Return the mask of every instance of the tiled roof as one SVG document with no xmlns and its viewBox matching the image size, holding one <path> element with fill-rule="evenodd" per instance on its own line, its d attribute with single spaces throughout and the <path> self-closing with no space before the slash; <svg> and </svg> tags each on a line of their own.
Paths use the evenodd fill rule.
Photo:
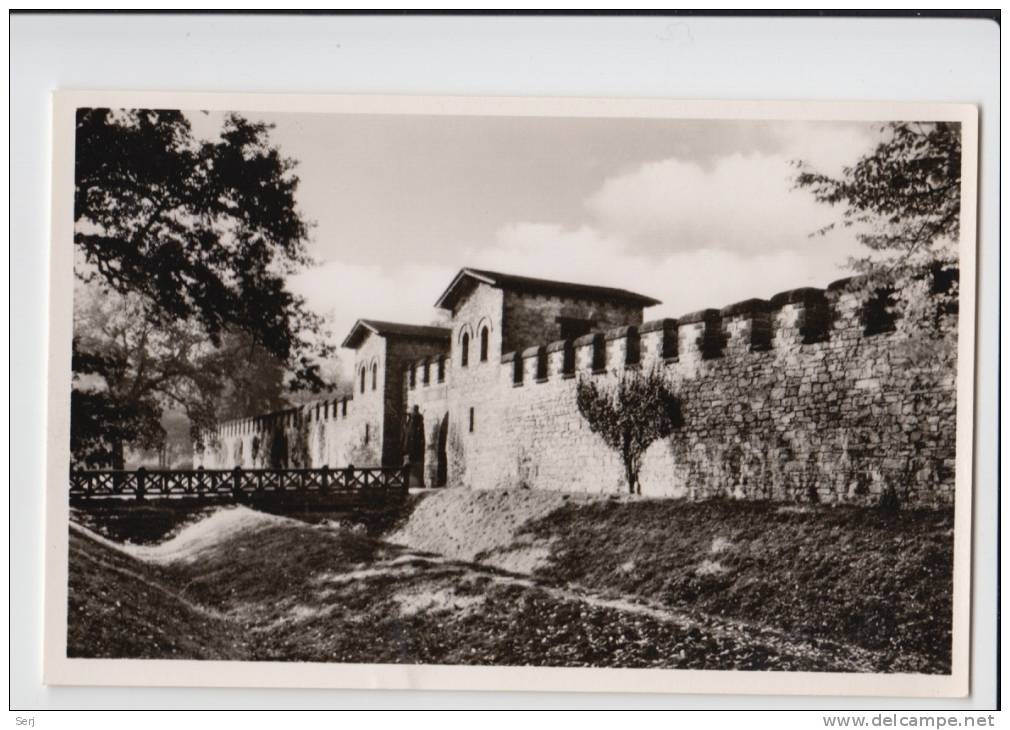
<svg viewBox="0 0 1010 730">
<path fill-rule="evenodd" d="M 639 305 L 645 307 L 662 303 L 653 298 L 623 289 L 570 282 L 548 280 L 471 268 L 463 268 L 456 276 L 437 301 L 435 306 L 450 310 L 466 292 L 468 283 L 473 281 L 482 282 L 498 288 L 608 301 L 614 301 Z"/>
<path fill-rule="evenodd" d="M 385 337 L 399 337 L 430 340 L 450 340 L 450 330 L 440 327 L 399 323 L 359 318 L 341 345 L 344 347 L 354 349 L 359 345 L 367 333 L 373 333 Z"/>
</svg>

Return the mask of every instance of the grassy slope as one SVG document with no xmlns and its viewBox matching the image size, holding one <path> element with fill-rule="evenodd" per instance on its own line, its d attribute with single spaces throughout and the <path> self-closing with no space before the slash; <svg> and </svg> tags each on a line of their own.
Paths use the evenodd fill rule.
<svg viewBox="0 0 1010 730">
<path fill-rule="evenodd" d="M 538 539 L 553 540 L 549 562 L 536 575 L 560 583 L 577 583 L 592 589 L 631 595 L 716 616 L 732 617 L 805 635 L 848 642 L 879 652 L 883 667 L 893 671 L 947 672 L 950 666 L 953 517 L 951 512 L 903 512 L 892 516 L 870 509 L 824 507 L 801 513 L 766 504 L 731 502 L 624 501 L 620 502 L 571 502 L 524 528 Z"/>
<path fill-rule="evenodd" d="M 135 544 L 149 544 L 161 542 L 187 524 L 194 522 L 214 511 L 218 506 L 187 500 L 170 500 L 138 502 L 124 500 L 103 505 L 91 505 L 85 509 L 72 509 L 72 519 L 107 538 L 119 542 L 129 542 Z"/>
<path fill-rule="evenodd" d="M 247 653 L 239 634 L 230 622 L 192 604 L 173 590 L 164 572 L 76 532 L 70 532 L 70 559 L 67 650 L 70 657 L 133 658 L 244 659 Z"/>
<path fill-rule="evenodd" d="M 839 670 L 847 660 L 703 622 L 681 622 L 592 603 L 473 566 L 408 554 L 363 535 L 284 521 L 232 535 L 191 561 L 158 568 L 72 532 L 70 619 L 70 653 L 75 656 L 162 657 L 361 662 L 581 666 L 650 666 L 704 668 Z"/>
</svg>

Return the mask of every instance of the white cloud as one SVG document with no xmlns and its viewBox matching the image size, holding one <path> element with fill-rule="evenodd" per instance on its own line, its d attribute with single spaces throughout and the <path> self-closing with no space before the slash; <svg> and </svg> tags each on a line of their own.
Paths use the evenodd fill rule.
<svg viewBox="0 0 1010 730">
<path fill-rule="evenodd" d="M 337 344 L 359 317 L 429 324 L 440 315 L 431 305 L 459 268 L 468 265 L 540 277 L 621 287 L 659 298 L 665 303 L 647 312 L 647 317 L 676 316 L 705 307 L 720 307 L 750 297 L 768 298 L 777 292 L 802 286 L 823 286 L 846 273 L 841 267 L 849 256 L 862 253 L 851 230 L 839 230 L 820 238 L 810 234 L 838 217 L 838 212 L 814 201 L 809 192 L 793 189 L 793 160 L 802 159 L 824 173 L 835 175 L 871 148 L 877 137 L 869 125 L 791 122 L 774 127 L 778 144 L 744 153 L 737 148 L 696 161 L 677 156 L 648 162 L 603 181 L 586 200 L 584 223 L 571 227 L 559 223 L 519 221 L 501 227 L 492 239 L 476 241 L 448 266 L 401 262 L 396 265 L 358 265 L 332 260 L 291 279 L 292 290 L 305 296 L 313 310 L 329 315 Z M 343 365 L 348 370 L 352 359 L 345 354 Z"/>
<path fill-rule="evenodd" d="M 801 160 L 817 170 L 833 176 L 871 149 L 877 135 L 868 125 L 820 124 L 796 122 L 775 127 L 781 143 L 775 151 L 742 153 L 737 150 L 703 161 L 674 157 L 645 163 L 630 171 L 607 179 L 585 203 L 594 225 L 608 235 L 626 239 L 630 249 L 663 256 L 673 251 L 715 249 L 756 254 L 788 249 L 804 251 L 810 248 L 810 234 L 837 219 L 840 212 L 816 201 L 809 191 L 794 188 L 795 161 Z M 821 240 L 820 245 L 848 246 L 853 236 L 847 235 Z"/>
<path fill-rule="evenodd" d="M 391 268 L 374 265 L 354 265 L 332 260 L 297 274 L 288 280 L 291 291 L 304 297 L 312 310 L 326 317 L 333 334 L 332 343 L 339 345 L 359 317 L 419 324 L 431 324 L 440 317 L 440 312 L 433 307 L 434 302 L 456 271 L 437 266 L 413 265 Z M 346 351 L 341 353 L 341 365 L 348 377 L 352 371 L 353 359 Z"/>
<path fill-rule="evenodd" d="M 839 265 L 846 259 L 835 248 L 819 246 L 816 239 L 804 250 L 776 250 L 744 253 L 711 248 L 669 252 L 662 256 L 630 251 L 626 241 L 586 226 L 574 229 L 543 223 L 526 223 L 507 226 L 499 231 L 495 245 L 470 252 L 471 260 L 478 266 L 527 275 L 625 288 L 661 299 L 664 304 L 647 311 L 646 317 L 678 316 L 694 310 L 709 307 L 717 308 L 751 297 L 767 298 L 780 291 L 805 286 L 823 286 L 844 274 Z"/>
<path fill-rule="evenodd" d="M 782 155 L 791 160 L 802 160 L 821 173 L 836 177 L 841 175 L 844 167 L 851 165 L 862 156 L 872 151 L 881 138 L 880 123 L 789 122 L 780 124 L 775 130 L 782 141 Z"/>
<path fill-rule="evenodd" d="M 804 248 L 810 233 L 834 220 L 831 211 L 815 201 L 809 192 L 791 189 L 795 170 L 784 155 L 748 155 L 734 154 L 717 160 L 709 167 L 673 159 L 645 164 L 632 173 L 609 179 L 587 202 L 587 207 L 601 229 L 626 237 L 635 248 L 658 254 L 668 251 L 716 249 L 758 254 L 777 250 Z"/>
</svg>

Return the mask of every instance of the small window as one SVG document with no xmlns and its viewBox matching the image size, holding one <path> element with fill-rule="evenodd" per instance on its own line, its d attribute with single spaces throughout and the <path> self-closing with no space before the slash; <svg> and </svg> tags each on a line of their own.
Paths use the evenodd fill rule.
<svg viewBox="0 0 1010 730">
<path fill-rule="evenodd" d="M 345 399 L 344 401 L 343 399 L 341 406 L 342 416 L 345 417 L 347 416 L 347 405 L 348 401 Z"/>
<path fill-rule="evenodd" d="M 481 362 L 486 362 L 488 358 L 489 340 L 489 331 L 487 327 L 481 329 L 480 338 L 480 358 Z"/>
<path fill-rule="evenodd" d="M 364 442 L 366 445 L 369 444 L 370 438 L 370 426 L 366 422 L 365 427 L 364 438 Z"/>
<path fill-rule="evenodd" d="M 371 369 L 372 377 L 372 389 L 373 391 L 377 389 L 377 364 L 373 364 Z"/>
<path fill-rule="evenodd" d="M 423 384 L 426 385 L 430 384 L 430 362 L 426 360 L 423 364 Z"/>
<path fill-rule="evenodd" d="M 474 408 L 470 406 L 469 411 L 469 432 L 472 433 L 474 432 L 475 423 L 475 419 Z"/>
<path fill-rule="evenodd" d="M 363 393 L 365 392 L 365 381 L 366 375 L 364 366 L 360 371 L 360 392 Z"/>
<path fill-rule="evenodd" d="M 437 379 L 439 383 L 444 382 L 445 376 L 445 357 L 439 357 L 437 364 Z"/>
<path fill-rule="evenodd" d="M 468 333 L 464 333 L 461 342 L 461 367 L 468 367 L 469 345 L 470 338 Z"/>
<path fill-rule="evenodd" d="M 597 324 L 595 320 L 566 317 L 558 317 L 555 321 L 559 324 L 560 332 L 560 339 L 574 339 L 590 333 Z"/>
</svg>

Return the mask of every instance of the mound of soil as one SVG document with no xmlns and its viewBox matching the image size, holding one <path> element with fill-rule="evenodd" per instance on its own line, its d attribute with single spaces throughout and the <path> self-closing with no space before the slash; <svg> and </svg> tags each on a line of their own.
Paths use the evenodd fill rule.
<svg viewBox="0 0 1010 730">
<path fill-rule="evenodd" d="M 799 636 L 843 642 L 877 652 L 886 671 L 950 672 L 952 606 L 953 516 L 952 510 L 885 512 L 870 508 L 818 506 L 798 508 L 766 503 L 725 501 L 694 502 L 648 499 L 565 499 L 565 495 L 525 491 L 466 491 L 449 489 L 426 498 L 392 539 L 412 547 L 528 574 L 549 585 L 581 587 L 612 596 L 633 598 L 672 608 L 774 628 Z"/>
<path fill-rule="evenodd" d="M 277 660 L 585 666 L 630 666 L 948 673 L 951 664 L 952 511 L 882 513 L 871 508 L 791 507 L 750 502 L 586 498 L 530 491 L 469 491 L 450 489 L 423 497 L 388 540 L 377 540 L 359 525 L 329 520 L 313 524 L 239 507 L 220 508 L 195 522 L 186 522 L 160 544 L 135 545 L 116 542 L 78 526 L 71 527 L 69 645 L 73 656 L 240 658 Z"/>
<path fill-rule="evenodd" d="M 137 501 L 129 500 L 110 501 L 105 505 L 90 505 L 85 508 L 71 508 L 71 520 L 116 543 L 149 544 L 161 542 L 175 534 L 186 525 L 196 522 L 220 508 L 220 504 L 209 504 L 188 500 Z"/>
<path fill-rule="evenodd" d="M 385 539 L 413 550 L 439 554 L 452 559 L 470 562 L 477 560 L 511 572 L 530 573 L 543 564 L 549 554 L 550 536 L 538 536 L 524 530 L 527 525 L 556 511 L 572 499 L 568 494 L 527 490 L 478 490 L 446 489 L 422 496 L 405 523 Z"/>
<path fill-rule="evenodd" d="M 67 653 L 69 657 L 124 658 L 237 659 L 248 658 L 247 645 L 238 627 L 222 615 L 191 602 L 171 588 L 172 582 L 163 571 L 133 558 L 125 551 L 96 538 L 95 533 L 71 527 L 70 552 Z"/>
<path fill-rule="evenodd" d="M 208 553 L 220 551 L 223 546 L 240 536 L 248 536 L 268 527 L 293 520 L 258 511 L 242 506 L 231 506 L 209 512 L 201 519 L 184 526 L 168 540 L 152 545 L 128 546 L 128 550 L 135 557 L 148 562 L 163 564 L 194 561 L 201 558 L 206 558 Z"/>
<path fill-rule="evenodd" d="M 167 658 L 426 664 L 716 668 L 750 670 L 869 671 L 868 658 L 843 647 L 827 651 L 768 632 L 747 632 L 720 622 L 598 599 L 435 556 L 400 553 L 361 534 L 285 521 L 262 528 L 248 526 L 201 552 L 199 561 L 180 560 L 164 566 L 141 560 L 87 530 L 72 528 L 69 654 L 76 657 Z"/>
</svg>

